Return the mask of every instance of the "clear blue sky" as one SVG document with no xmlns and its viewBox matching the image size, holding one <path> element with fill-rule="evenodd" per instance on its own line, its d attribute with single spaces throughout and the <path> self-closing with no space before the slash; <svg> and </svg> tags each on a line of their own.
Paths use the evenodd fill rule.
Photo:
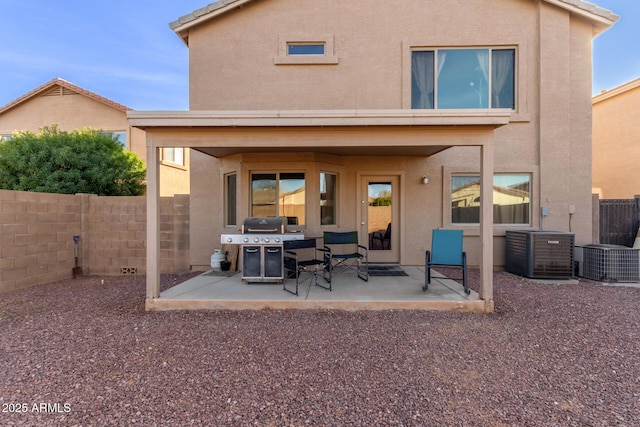
<svg viewBox="0 0 640 427">
<path fill-rule="evenodd" d="M 54 78 L 59 77 L 86 89 L 138 110 L 175 110 L 188 109 L 188 49 L 167 24 L 209 3 L 213 0 L 0 0 L 0 106 L 4 105 Z M 622 16 L 621 20 L 612 28 L 594 40 L 594 95 L 604 89 L 610 89 L 640 77 L 640 0 L 592 0 L 597 4 Z"/>
</svg>

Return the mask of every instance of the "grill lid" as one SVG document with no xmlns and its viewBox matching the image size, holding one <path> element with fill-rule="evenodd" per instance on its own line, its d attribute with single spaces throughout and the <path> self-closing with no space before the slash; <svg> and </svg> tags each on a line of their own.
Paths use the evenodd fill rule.
<svg viewBox="0 0 640 427">
<path fill-rule="evenodd" d="M 247 217 L 242 224 L 242 234 L 254 234 L 258 233 L 263 234 L 282 234 L 286 232 L 287 217 L 283 216 L 276 217 Z"/>
</svg>

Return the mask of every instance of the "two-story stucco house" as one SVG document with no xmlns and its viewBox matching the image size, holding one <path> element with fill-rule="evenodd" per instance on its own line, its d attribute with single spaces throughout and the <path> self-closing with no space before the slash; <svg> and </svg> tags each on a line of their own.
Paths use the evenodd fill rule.
<svg viewBox="0 0 640 427">
<path fill-rule="evenodd" d="M 593 191 L 603 199 L 630 199 L 640 194 L 640 176 L 631 172 L 636 170 L 640 161 L 640 122 L 637 117 L 640 112 L 640 78 L 639 78 L 612 89 L 601 93 L 593 98 Z"/>
<path fill-rule="evenodd" d="M 92 92 L 60 78 L 55 78 L 0 108 L 0 135 L 2 139 L 9 138 L 14 131 L 27 131 L 38 132 L 41 128 L 55 124 L 61 130 L 68 131 L 90 127 L 117 136 L 125 148 L 137 154 L 141 160 L 146 161 L 145 135 L 144 131 L 130 127 L 127 118 L 127 113 L 131 108 Z M 161 152 L 161 180 L 160 191 L 162 196 L 170 196 L 189 193 L 188 149 L 168 147 Z"/>
<path fill-rule="evenodd" d="M 357 230 L 364 245 L 381 225 L 372 226 L 372 198 L 389 198 L 390 245 L 371 247 L 368 261 L 424 266 L 424 250 L 430 248 L 432 228 L 463 229 L 470 264 L 481 267 L 480 297 L 492 305 L 492 270 L 504 266 L 504 236 L 507 229 L 539 229 L 541 207 L 549 208 L 544 229 L 574 232 L 578 244 L 591 243 L 591 125 L 592 39 L 615 23 L 619 16 L 581 0 L 404 0 L 399 2 L 372 0 L 227 0 L 215 2 L 170 24 L 190 52 L 190 112 L 129 112 L 130 124 L 146 131 L 149 164 L 148 303 L 159 295 L 156 171 L 160 148 L 175 145 L 192 148 L 191 253 L 193 268 L 207 266 L 212 249 L 219 246 L 221 232 L 235 231 L 247 215 L 288 215 L 293 207 L 282 194 L 293 191 L 305 197 L 295 206 L 298 226 L 308 236 L 320 236 L 326 230 Z M 268 201 L 260 191 L 266 187 L 272 189 Z"/>
</svg>

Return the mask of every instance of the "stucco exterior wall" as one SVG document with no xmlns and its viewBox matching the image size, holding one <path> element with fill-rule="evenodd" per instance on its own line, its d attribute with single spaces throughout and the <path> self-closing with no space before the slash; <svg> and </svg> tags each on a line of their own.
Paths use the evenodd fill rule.
<svg viewBox="0 0 640 427">
<path fill-rule="evenodd" d="M 27 103 L 19 105 L 4 113 L 0 121 L 0 132 L 9 134 L 16 130 L 26 130 L 37 132 L 41 127 L 56 124 L 62 130 L 69 131 L 86 127 L 90 127 L 107 131 L 128 131 L 128 126 L 125 113 L 104 104 L 95 101 L 79 94 L 66 94 L 64 95 L 51 95 L 34 97 Z"/>
<path fill-rule="evenodd" d="M 325 1 L 305 2 L 304 7 L 292 0 L 253 1 L 189 32 L 191 110 L 277 110 L 410 109 L 410 73 L 406 64 L 412 47 L 508 46 L 517 48 L 517 106 L 508 125 L 495 130 L 495 172 L 531 173 L 531 223 L 526 228 L 575 232 L 577 245 L 591 243 L 591 44 L 593 29 L 591 23 L 547 2 L 432 0 L 426 8 L 423 1 L 384 2 L 380 1 Z M 481 151 L 476 147 L 454 147 L 430 157 L 370 155 L 322 158 L 302 153 L 287 155 L 259 154 L 219 160 L 199 153 L 192 157 L 192 265 L 204 264 L 219 242 L 219 233 L 233 231 L 222 226 L 223 173 L 239 170 L 239 221 L 248 213 L 248 179 L 250 170 L 303 170 L 314 179 L 321 169 L 329 167 L 340 171 L 340 230 L 359 227 L 359 177 L 368 174 L 396 174 L 401 177 L 401 264 L 424 264 L 424 249 L 429 249 L 432 228 L 457 228 L 450 222 L 450 176 L 455 173 L 479 173 Z M 315 37 L 332 40 L 337 64 L 315 65 L 280 65 L 278 61 L 281 41 Z M 479 226 L 464 226 L 465 244 L 471 265 L 477 265 L 480 255 Z M 504 264 L 504 233 L 515 226 L 495 226 L 494 261 L 498 268 Z M 315 213 L 315 199 L 308 199 L 306 235 L 320 235 L 323 230 Z M 326 138 L 326 145 L 340 144 L 329 135 L 318 133 L 317 138 Z M 541 222 L 540 207 L 550 208 L 550 215 Z M 420 184 L 423 175 L 430 177 L 430 184 Z M 371 129 L 371 138 L 376 139 L 376 130 Z"/>
<path fill-rule="evenodd" d="M 126 148 L 136 154 L 146 164 L 146 134 L 143 130 L 132 128 L 128 123 L 126 112 L 81 94 L 66 90 L 61 94 L 51 95 L 46 91 L 16 105 L 0 114 L 0 135 L 9 135 L 18 130 L 37 132 L 43 127 L 55 124 L 60 130 L 67 131 L 89 127 L 107 132 L 127 132 Z M 178 168 L 163 165 L 161 171 L 161 196 L 171 196 L 175 194 L 188 194 L 189 190 L 188 154 L 185 159 L 186 167 Z"/>
<path fill-rule="evenodd" d="M 351 109 L 382 109 L 407 108 L 407 83 L 403 73 L 403 56 L 411 45 L 439 47 L 474 46 L 517 46 L 527 49 L 526 55 L 535 54 L 537 39 L 536 2 L 504 0 L 430 0 L 427 5 L 422 0 L 406 0 L 399 3 L 376 0 L 341 1 L 333 0 L 305 2 L 303 7 L 296 0 L 265 0 L 248 4 L 190 32 L 189 39 L 190 85 L 190 110 Z M 316 66 L 274 65 L 282 40 L 313 39 L 326 37 L 333 41 L 334 53 L 338 58 L 338 64 Z M 520 70 L 521 74 L 536 63 L 532 62 Z"/>
<path fill-rule="evenodd" d="M 603 199 L 631 199 L 640 193 L 640 176 L 632 172 L 637 170 L 640 159 L 640 122 L 637 117 L 640 110 L 640 78 L 624 85 L 594 97 L 593 111 L 593 191 Z"/>
</svg>

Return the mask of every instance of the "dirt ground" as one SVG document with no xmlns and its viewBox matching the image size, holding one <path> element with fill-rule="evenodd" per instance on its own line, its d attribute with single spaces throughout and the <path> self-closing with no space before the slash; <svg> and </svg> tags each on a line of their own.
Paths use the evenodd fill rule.
<svg viewBox="0 0 640 427">
<path fill-rule="evenodd" d="M 492 314 L 410 311 L 343 312 L 339 311 L 244 311 L 144 312 L 145 277 L 84 277 L 0 295 L 0 425 L 5 426 L 223 426 L 640 426 L 640 288 L 614 287 L 583 281 L 578 284 L 541 284 L 506 273 L 496 273 L 494 287 L 496 311 Z M 163 275 L 162 288 L 167 288 L 189 276 Z M 477 271 L 470 271 L 471 286 L 477 290 Z"/>
</svg>

